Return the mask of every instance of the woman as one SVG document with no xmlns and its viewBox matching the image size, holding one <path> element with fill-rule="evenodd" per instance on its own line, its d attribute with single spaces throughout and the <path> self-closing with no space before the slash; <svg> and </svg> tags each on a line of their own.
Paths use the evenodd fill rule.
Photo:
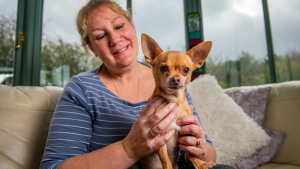
<svg viewBox="0 0 300 169">
<path fill-rule="evenodd" d="M 40 168 L 128 168 L 135 164 L 138 160 L 154 152 L 167 142 L 175 132 L 172 130 L 158 138 L 151 135 L 150 131 L 156 135 L 163 131 L 172 121 L 176 116 L 176 112 L 171 111 L 176 107 L 176 103 L 171 103 L 153 115 L 154 110 L 164 99 L 159 97 L 148 103 L 150 97 L 153 91 L 155 84 L 151 68 L 143 64 L 137 62 L 138 50 L 139 46 L 135 27 L 129 14 L 121 9 L 116 3 L 106 0 L 92 0 L 80 10 L 77 17 L 77 27 L 82 39 L 82 43 L 85 49 L 89 48 L 94 54 L 102 60 L 104 64 L 94 70 L 72 77 L 63 92 L 53 115 L 43 159 Z M 207 139 L 198 119 L 193 116 L 187 116 L 176 121 L 177 125 L 182 126 L 179 132 L 179 145 L 181 149 L 200 158 L 205 161 L 216 161 L 216 154 L 211 142 Z M 198 138 L 200 138 L 200 148 L 195 147 Z M 187 93 L 188 102 L 192 105 L 191 99 Z M 183 161 L 188 162 L 184 155 Z"/>
</svg>

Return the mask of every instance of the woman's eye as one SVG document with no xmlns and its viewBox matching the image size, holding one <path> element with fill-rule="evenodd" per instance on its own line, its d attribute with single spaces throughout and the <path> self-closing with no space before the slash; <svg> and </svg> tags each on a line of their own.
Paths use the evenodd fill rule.
<svg viewBox="0 0 300 169">
<path fill-rule="evenodd" d="M 168 71 L 168 67 L 166 66 L 161 66 L 160 69 L 161 72 L 163 73 L 167 71 Z"/>
<path fill-rule="evenodd" d="M 97 36 L 96 39 L 99 40 L 103 38 L 104 38 L 105 34 L 101 34 Z"/>
<path fill-rule="evenodd" d="M 121 29 L 122 28 L 124 24 L 120 24 L 116 26 L 115 25 L 115 29 Z"/>
</svg>

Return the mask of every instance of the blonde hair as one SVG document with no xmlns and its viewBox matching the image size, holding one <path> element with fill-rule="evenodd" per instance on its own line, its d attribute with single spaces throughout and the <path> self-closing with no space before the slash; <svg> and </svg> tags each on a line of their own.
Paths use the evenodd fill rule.
<svg viewBox="0 0 300 169">
<path fill-rule="evenodd" d="M 123 10 L 117 2 L 110 0 L 90 0 L 86 5 L 82 7 L 78 13 L 76 20 L 77 28 L 78 31 L 81 37 L 81 41 L 82 45 L 87 53 L 89 53 L 88 47 L 87 46 L 90 42 L 88 35 L 88 27 L 89 23 L 88 20 L 89 14 L 100 6 L 104 6 L 104 5 L 110 8 L 110 9 L 118 14 L 122 15 L 130 22 L 132 22 L 132 18 L 130 12 L 131 11 L 127 11 Z"/>
</svg>

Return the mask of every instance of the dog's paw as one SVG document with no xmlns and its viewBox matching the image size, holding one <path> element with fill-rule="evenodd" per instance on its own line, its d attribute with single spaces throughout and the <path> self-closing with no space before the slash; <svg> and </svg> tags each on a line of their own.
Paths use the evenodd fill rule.
<svg viewBox="0 0 300 169">
<path fill-rule="evenodd" d="M 216 165 L 215 163 L 211 162 L 206 162 L 199 160 L 200 161 L 195 161 L 195 163 L 193 163 L 195 169 L 207 169 L 211 168 Z"/>
<path fill-rule="evenodd" d="M 216 165 L 216 164 L 212 162 L 209 162 L 202 164 L 203 165 L 199 168 L 197 169 L 206 169 L 211 168 Z"/>
</svg>

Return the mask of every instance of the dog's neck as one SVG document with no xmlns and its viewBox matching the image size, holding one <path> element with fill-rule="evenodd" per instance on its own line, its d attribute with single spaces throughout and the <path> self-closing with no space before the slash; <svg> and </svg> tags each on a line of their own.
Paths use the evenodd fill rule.
<svg viewBox="0 0 300 169">
<path fill-rule="evenodd" d="M 185 92 L 185 88 L 180 89 L 175 92 L 167 92 L 163 89 L 157 85 L 156 84 L 154 92 L 152 96 L 151 100 L 158 96 L 160 96 L 164 98 L 165 98 L 167 103 L 173 102 L 178 103 L 176 104 L 183 103 L 186 99 Z"/>
</svg>

